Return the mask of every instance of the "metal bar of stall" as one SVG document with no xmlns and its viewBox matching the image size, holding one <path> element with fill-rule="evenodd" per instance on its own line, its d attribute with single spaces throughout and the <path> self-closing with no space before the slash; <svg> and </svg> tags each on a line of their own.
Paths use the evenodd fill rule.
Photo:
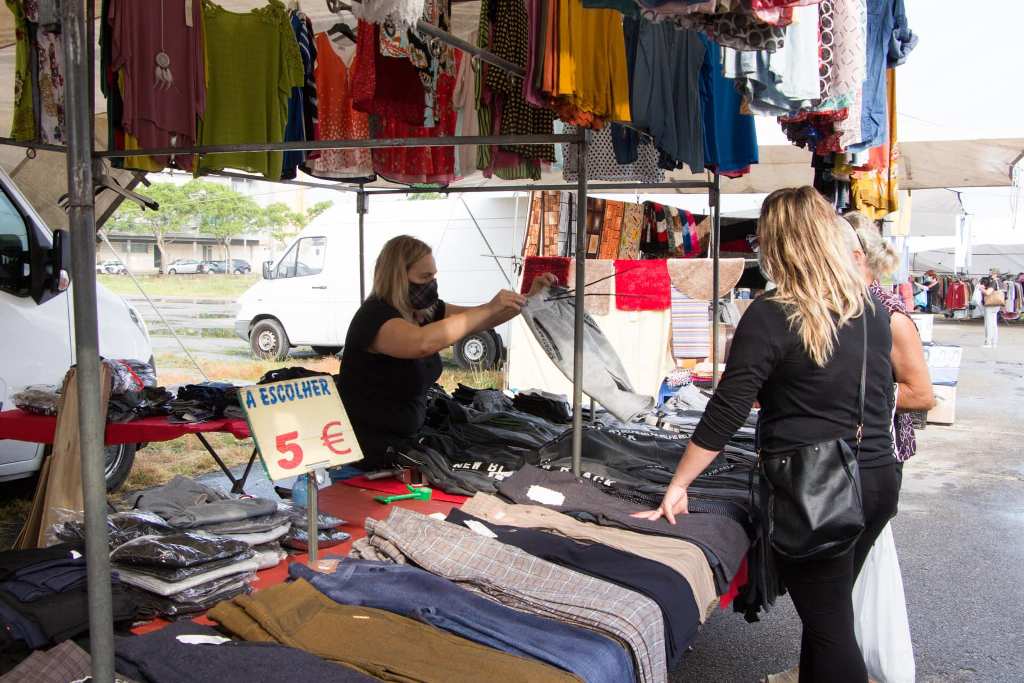
<svg viewBox="0 0 1024 683">
<path fill-rule="evenodd" d="M 398 138 L 343 140 L 299 141 L 275 143 L 252 143 L 228 145 L 215 145 L 124 150 L 108 150 L 94 153 L 95 158 L 124 158 L 146 156 L 184 155 L 199 155 L 253 152 L 294 151 L 307 151 L 345 149 L 366 149 L 424 147 L 441 147 L 467 145 L 542 145 L 575 141 L 577 136 L 570 134 L 540 134 L 516 136 L 451 136 L 427 138 Z"/>
<path fill-rule="evenodd" d="M 0 137 L 0 145 L 25 148 L 30 151 L 37 150 L 54 152 L 66 154 L 68 150 L 66 146 L 46 143 L 36 140 L 25 141 L 7 137 Z"/>
<path fill-rule="evenodd" d="M 577 184 L 561 183 L 563 184 L 529 184 L 459 187 L 435 188 L 429 187 L 415 188 L 368 190 L 369 194 L 380 195 L 389 195 L 425 193 L 445 194 L 468 193 L 485 193 L 521 191 L 568 190 L 577 190 Z M 588 184 L 588 190 L 645 190 L 668 189 L 710 189 L 713 184 L 705 181 L 676 181 L 661 183 L 604 183 Z"/>
<path fill-rule="evenodd" d="M 359 283 L 360 299 L 361 303 L 365 300 L 366 296 L 365 263 L 365 242 L 364 219 L 368 209 L 368 196 L 361 184 L 356 199 L 356 205 L 358 220 Z"/>
<path fill-rule="evenodd" d="M 578 164 L 576 242 L 575 264 L 576 268 L 573 352 L 573 418 L 572 469 L 574 475 L 578 477 L 581 473 L 583 410 L 582 398 L 583 346 L 586 277 L 585 271 L 587 248 L 587 177 L 586 156 L 589 139 L 589 130 L 583 127 L 579 133 L 576 149 Z"/>
<path fill-rule="evenodd" d="M 91 63 L 84 3 L 67 1 L 63 6 L 63 55 L 66 69 L 65 92 L 66 109 L 68 206 L 72 264 L 77 386 L 79 409 L 79 437 L 82 462 L 91 661 L 92 680 L 102 683 L 114 681 L 114 652 L 111 581 L 106 516 L 106 486 L 104 470 L 104 423 L 100 401 L 100 361 L 98 344 L 97 295 L 95 268 L 96 234 L 93 186 L 93 116 L 89 91 Z"/>
<path fill-rule="evenodd" d="M 713 265 L 712 334 L 713 339 L 712 348 L 712 390 L 717 389 L 719 377 L 719 351 L 718 353 L 720 331 L 719 312 L 720 258 L 720 223 L 720 175 L 716 172 L 714 176 L 713 186 L 710 192 L 710 196 L 713 215 L 711 241 Z"/>
</svg>

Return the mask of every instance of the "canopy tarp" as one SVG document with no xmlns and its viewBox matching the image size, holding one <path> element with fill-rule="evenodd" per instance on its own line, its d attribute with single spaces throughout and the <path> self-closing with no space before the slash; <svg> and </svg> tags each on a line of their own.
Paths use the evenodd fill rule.
<svg viewBox="0 0 1024 683">
<path fill-rule="evenodd" d="M 903 173 L 899 183 L 902 189 L 954 187 L 992 187 L 1010 185 L 1011 165 L 1024 155 L 1024 138 L 966 140 L 914 141 L 900 143 Z M 55 202 L 66 190 L 62 155 L 41 153 L 33 161 L 26 160 L 24 149 L 5 149 L 0 154 L 0 162 L 43 215 L 55 227 L 66 222 Z M 809 184 L 813 178 L 808 151 L 784 144 L 771 144 L 760 147 L 760 161 L 747 176 L 737 179 L 723 179 L 723 193 L 766 193 L 782 187 Z M 0 82 L 7 86 L 0 88 L 0 134 L 7 134 L 12 116 L 15 51 L 13 17 L 5 4 L 0 9 Z M 453 4 L 452 33 L 467 40 L 478 23 L 480 2 L 470 1 Z M 325 30 L 340 18 L 329 12 L 324 1 L 306 0 L 301 7 L 312 19 L 316 30 Z M 105 100 L 97 91 L 97 149 L 105 148 Z M 500 189 L 505 183 L 498 179 L 484 179 L 479 173 L 458 182 L 454 186 L 482 186 Z M 220 0 L 219 4 L 230 10 L 242 11 L 263 5 L 263 0 Z M 672 173 L 668 180 L 706 180 L 708 176 Z M 544 173 L 542 183 L 562 183 L 561 173 Z M 98 196 L 97 215 L 102 215 L 105 202 L 110 202 L 109 192 Z M 706 192 L 702 189 L 660 191 L 669 193 Z M 382 181 L 369 187 L 399 187 Z M 341 17 L 352 23 L 352 17 L 346 14 Z"/>
</svg>

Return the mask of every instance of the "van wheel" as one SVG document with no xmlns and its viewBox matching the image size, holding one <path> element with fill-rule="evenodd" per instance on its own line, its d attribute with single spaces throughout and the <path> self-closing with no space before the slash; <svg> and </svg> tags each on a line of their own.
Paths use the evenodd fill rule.
<svg viewBox="0 0 1024 683">
<path fill-rule="evenodd" d="M 255 324 L 250 333 L 250 343 L 251 353 L 256 359 L 283 361 L 287 358 L 290 347 L 290 343 L 283 327 L 276 319 L 269 318 L 261 320 Z"/>
<path fill-rule="evenodd" d="M 107 491 L 112 492 L 119 488 L 126 480 L 132 468 L 137 448 L 136 444 L 109 445 L 105 449 L 105 475 Z"/>
<path fill-rule="evenodd" d="M 169 276 L 170 275 L 176 275 L 177 273 L 177 271 L 173 268 L 168 271 Z"/>
<path fill-rule="evenodd" d="M 342 347 L 334 346 L 311 346 L 312 350 L 317 354 L 321 356 L 336 356 L 342 349 Z"/>
<path fill-rule="evenodd" d="M 495 367 L 499 358 L 499 344 L 490 329 L 467 336 L 453 346 L 455 362 L 463 369 L 475 369 L 490 370 Z"/>
</svg>

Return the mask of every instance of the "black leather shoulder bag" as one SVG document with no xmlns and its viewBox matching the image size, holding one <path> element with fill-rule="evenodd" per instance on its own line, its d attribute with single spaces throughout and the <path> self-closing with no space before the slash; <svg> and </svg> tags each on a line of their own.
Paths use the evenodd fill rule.
<svg viewBox="0 0 1024 683">
<path fill-rule="evenodd" d="M 865 398 L 867 340 L 867 311 L 862 316 L 864 347 L 859 389 L 859 414 L 856 435 L 858 452 L 854 453 L 843 438 L 822 442 L 796 449 L 773 453 L 758 450 L 759 484 L 754 486 L 755 504 L 762 517 L 763 530 L 774 551 L 784 558 L 793 561 L 817 560 L 838 557 L 852 548 L 863 531 L 865 524 L 857 459 L 863 434 Z"/>
</svg>

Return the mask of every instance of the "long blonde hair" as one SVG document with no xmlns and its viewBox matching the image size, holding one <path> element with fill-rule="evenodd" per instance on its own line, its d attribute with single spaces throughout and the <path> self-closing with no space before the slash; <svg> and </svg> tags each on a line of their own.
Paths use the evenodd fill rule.
<svg viewBox="0 0 1024 683">
<path fill-rule="evenodd" d="M 830 204 L 811 186 L 788 188 L 771 193 L 763 203 L 758 228 L 762 265 L 778 288 L 770 295 L 787 309 L 790 327 L 798 332 L 804 348 L 815 364 L 824 367 L 833 354 L 839 328 L 864 313 L 866 304 L 870 306 L 870 295 L 846 247 L 839 218 Z"/>
<path fill-rule="evenodd" d="M 876 280 L 889 275 L 899 269 L 900 257 L 897 251 L 889 242 L 885 241 L 874 222 L 860 211 L 850 211 L 842 215 L 852 228 L 856 241 L 851 246 L 854 250 L 858 249 L 864 253 L 867 266 Z"/>
<path fill-rule="evenodd" d="M 432 249 L 422 241 L 410 236 L 398 236 L 390 240 L 385 244 L 376 261 L 373 282 L 372 295 L 397 309 L 407 321 L 414 322 L 414 310 L 409 297 L 409 277 L 408 272 L 412 265 L 424 257 L 432 253 Z"/>
</svg>

